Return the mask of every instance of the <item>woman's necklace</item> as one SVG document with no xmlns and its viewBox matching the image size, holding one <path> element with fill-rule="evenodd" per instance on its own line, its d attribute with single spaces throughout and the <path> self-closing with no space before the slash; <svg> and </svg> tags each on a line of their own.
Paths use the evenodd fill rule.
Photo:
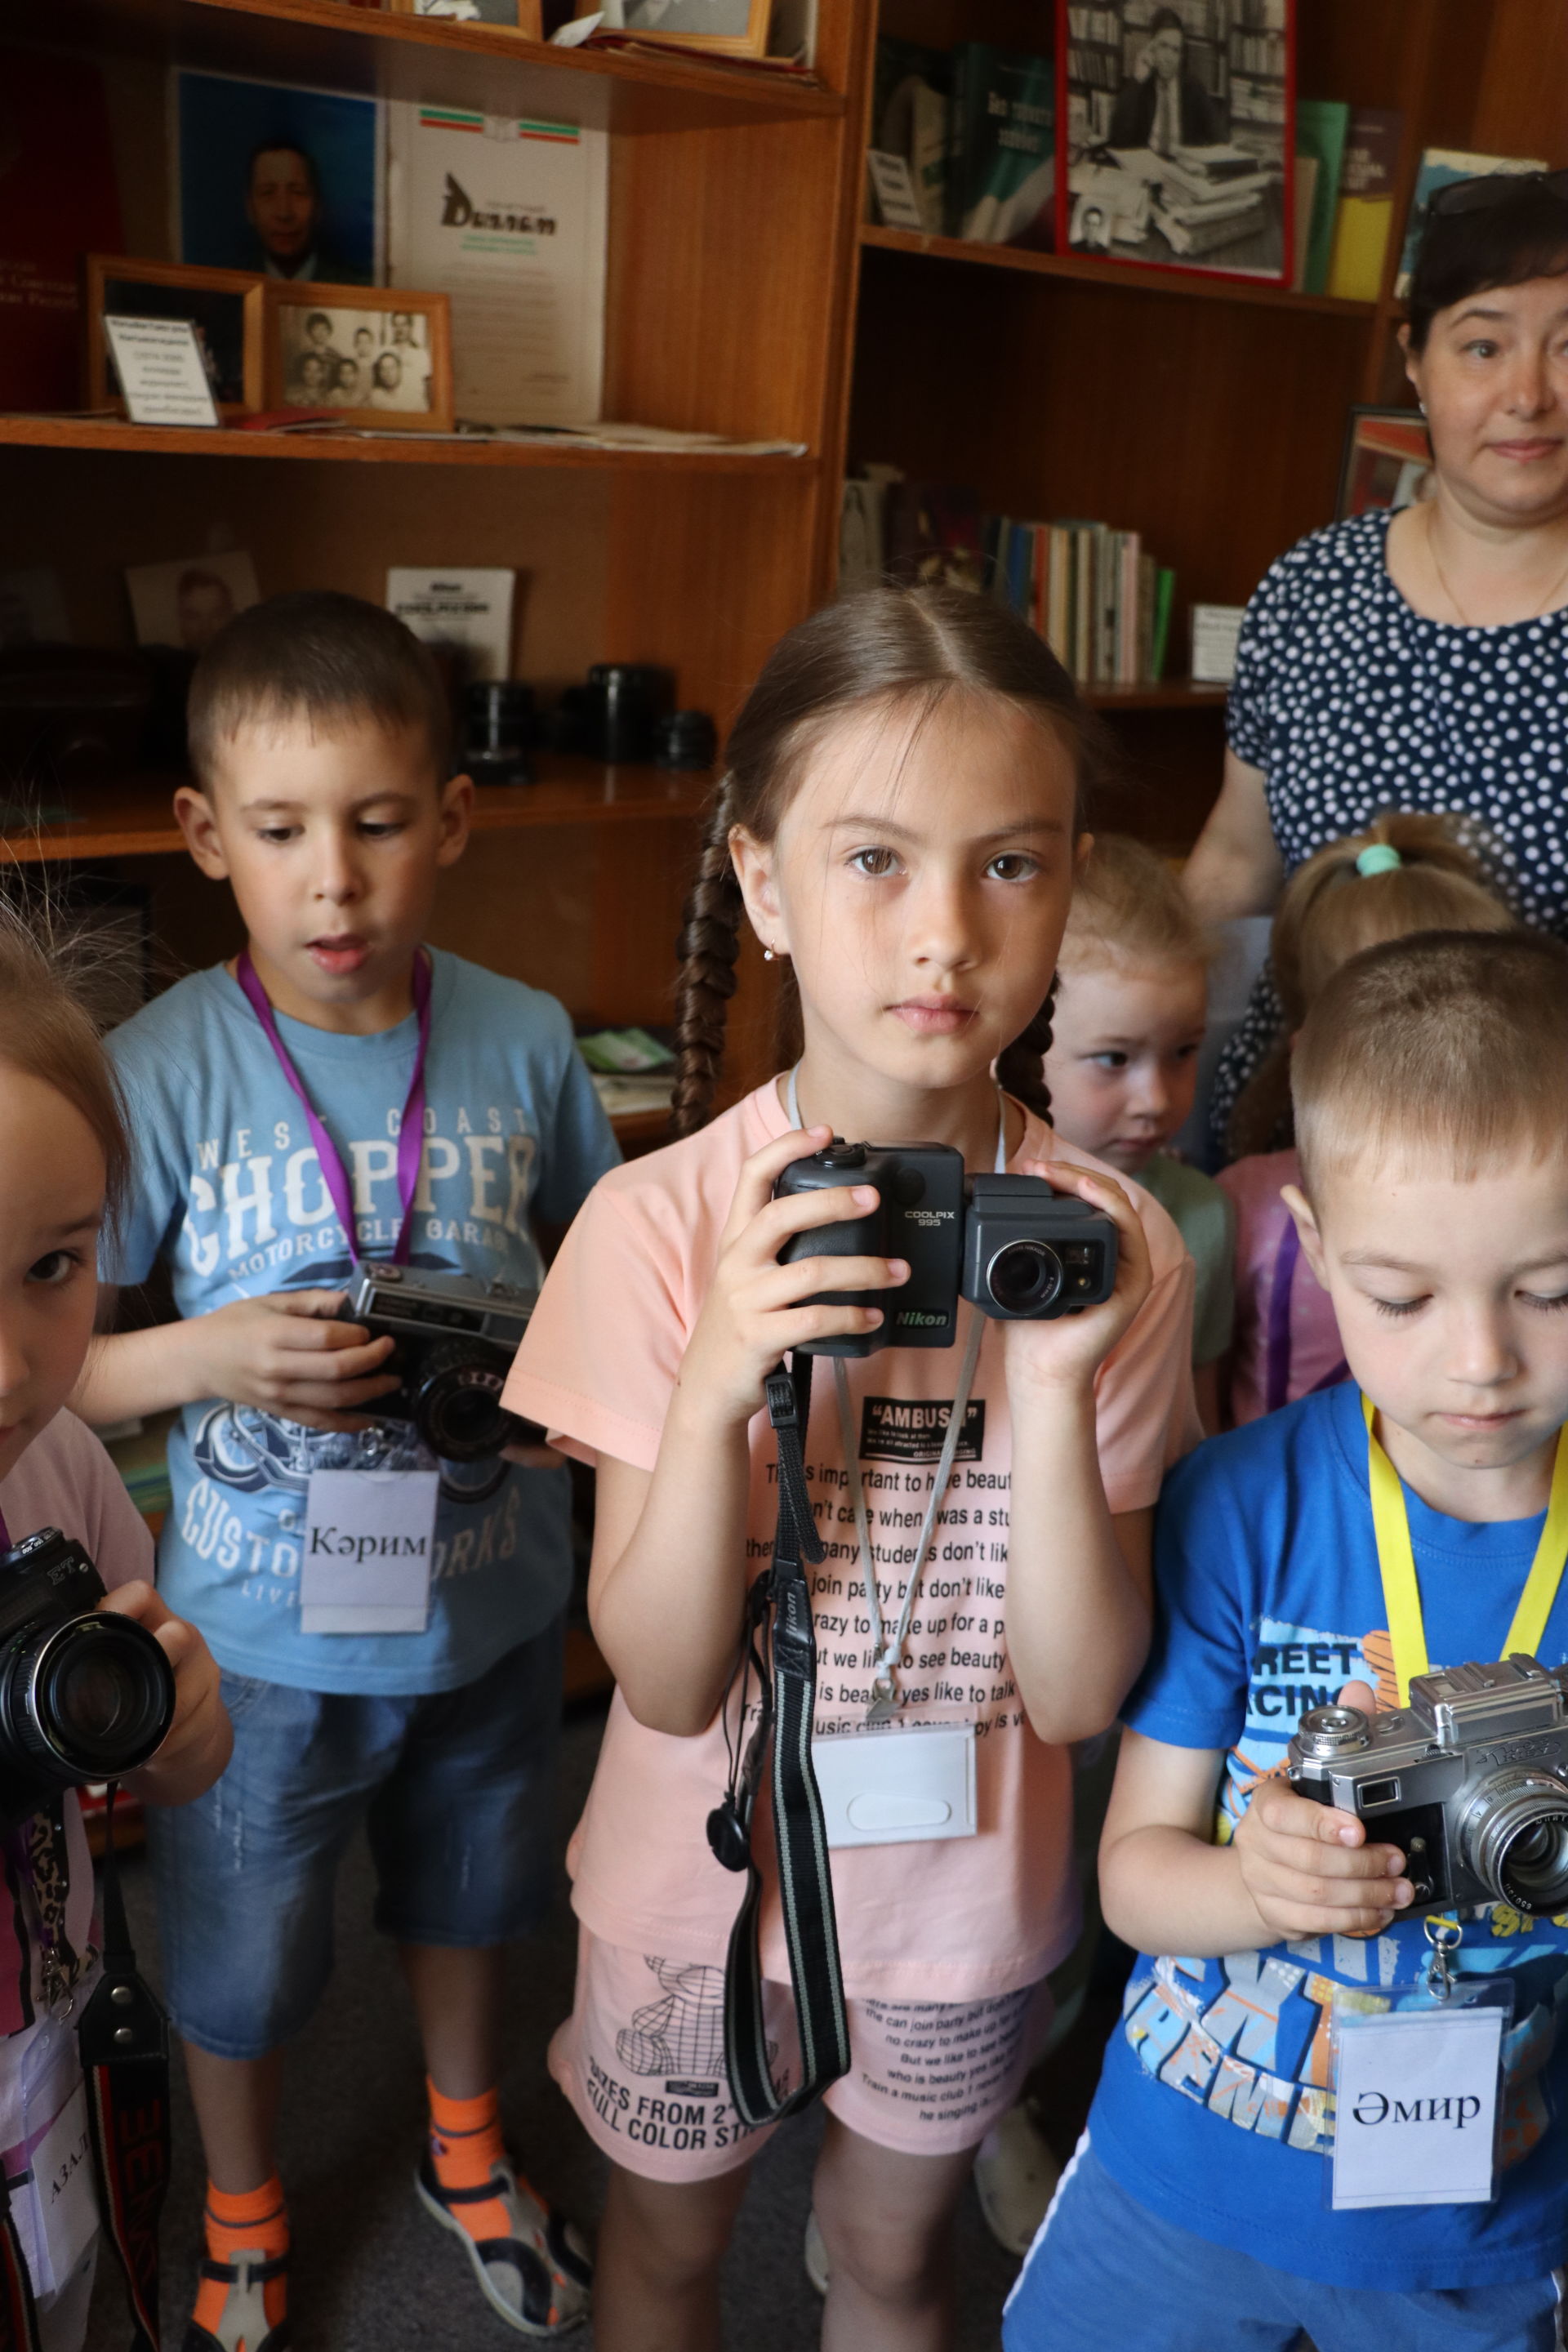
<svg viewBox="0 0 1568 2352">
<path fill-rule="evenodd" d="M 1446 576 L 1437 554 L 1433 525 L 1433 509 L 1428 506 L 1426 509 L 1426 538 L 1428 555 L 1438 583 L 1445 596 L 1464 626 L 1486 625 L 1472 621 L 1460 605 Z M 1545 614 L 1561 589 L 1568 583 L 1568 564 L 1564 564 L 1533 613 L 1520 616 L 1524 622 L 1540 617 Z"/>
</svg>

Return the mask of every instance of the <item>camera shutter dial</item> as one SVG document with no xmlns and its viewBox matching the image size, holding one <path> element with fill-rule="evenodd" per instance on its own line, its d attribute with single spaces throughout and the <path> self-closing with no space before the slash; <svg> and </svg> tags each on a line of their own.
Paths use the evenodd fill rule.
<svg viewBox="0 0 1568 2352">
<path fill-rule="evenodd" d="M 1370 1731 L 1369 1717 L 1358 1708 L 1335 1705 L 1314 1708 L 1302 1718 L 1296 1738 L 1302 1755 L 1326 1761 L 1365 1746 Z"/>
</svg>

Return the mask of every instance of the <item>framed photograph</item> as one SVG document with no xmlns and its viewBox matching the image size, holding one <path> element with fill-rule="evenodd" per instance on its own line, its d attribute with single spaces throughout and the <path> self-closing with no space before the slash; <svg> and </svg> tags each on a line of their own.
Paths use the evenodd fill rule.
<svg viewBox="0 0 1568 2352">
<path fill-rule="evenodd" d="M 130 568 L 125 574 L 138 646 L 174 646 L 198 656 L 228 620 L 258 601 L 259 590 L 250 553 L 237 551 Z"/>
<path fill-rule="evenodd" d="M 621 0 L 618 24 L 613 26 L 606 10 L 605 29 L 618 29 L 644 40 L 711 51 L 721 55 L 761 57 L 766 52 L 772 0 Z M 577 16 L 602 13 L 604 0 L 578 0 L 574 12 Z"/>
<path fill-rule="evenodd" d="M 343 423 L 403 430 L 452 430 L 453 410 L 448 296 L 313 283 L 295 286 L 268 281 L 264 391 L 268 410 L 304 408 L 336 412 Z"/>
<path fill-rule="evenodd" d="M 389 0 L 393 12 L 469 25 L 483 25 L 519 32 L 522 37 L 535 40 L 543 39 L 542 0 Z"/>
<path fill-rule="evenodd" d="M 1098 258 L 1288 281 L 1293 260 L 1292 184 L 1296 0 L 1100 0 L 1097 5 L 1062 11 L 1058 26 L 1057 171 L 1060 247 Z"/>
<path fill-rule="evenodd" d="M 1423 502 L 1435 488 L 1433 460 L 1426 420 L 1415 409 L 1357 405 L 1352 409 L 1337 500 L 1337 518 L 1342 520 L 1371 510 L 1396 509 Z"/>
<path fill-rule="evenodd" d="M 125 412 L 125 402 L 102 323 L 106 315 L 190 322 L 220 416 L 231 418 L 259 410 L 262 404 L 263 279 L 256 274 L 94 255 L 86 257 L 84 310 L 86 338 L 85 406 Z"/>
<path fill-rule="evenodd" d="M 181 258 L 187 263 L 256 272 L 279 279 L 367 286 L 384 274 L 383 109 L 376 100 L 180 69 L 174 76 L 176 215 Z"/>
</svg>

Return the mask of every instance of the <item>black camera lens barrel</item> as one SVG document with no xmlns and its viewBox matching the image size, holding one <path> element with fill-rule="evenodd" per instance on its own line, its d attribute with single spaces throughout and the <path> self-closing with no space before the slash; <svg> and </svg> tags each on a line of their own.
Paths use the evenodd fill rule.
<svg viewBox="0 0 1568 2352">
<path fill-rule="evenodd" d="M 991 1257 L 984 1269 L 984 1284 L 990 1297 L 1000 1309 L 1010 1315 L 1034 1313 L 1053 1303 L 1063 1286 L 1064 1270 L 1057 1251 L 1046 1243 L 1030 1239 L 1006 1241 Z"/>
<path fill-rule="evenodd" d="M 11 1760 L 58 1785 L 80 1785 L 121 1777 L 147 1762 L 161 1746 L 174 1719 L 175 1695 L 174 1671 L 155 1637 L 134 1620 L 96 1611 L 37 1625 L 18 1634 L 0 1659 L 0 1774 Z"/>
<path fill-rule="evenodd" d="M 477 1462 L 495 1455 L 512 1439 L 518 1425 L 500 1402 L 509 1363 L 500 1350 L 479 1349 L 461 1339 L 431 1347 L 408 1389 L 411 1415 L 422 1440 L 438 1458 L 458 1463 Z"/>
</svg>

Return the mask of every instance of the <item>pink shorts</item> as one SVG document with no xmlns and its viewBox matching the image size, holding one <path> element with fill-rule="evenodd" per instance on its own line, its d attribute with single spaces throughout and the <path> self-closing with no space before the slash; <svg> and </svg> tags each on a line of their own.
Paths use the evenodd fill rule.
<svg viewBox="0 0 1568 2352">
<path fill-rule="evenodd" d="M 724 2070 L 721 1969 L 642 1954 L 606 1944 L 581 1927 L 574 2012 L 552 2040 L 550 2068 L 595 2145 L 622 2168 L 648 2179 L 682 2182 L 714 2177 L 747 2164 L 776 2126 L 747 2127 L 735 2114 Z M 913 2155 L 952 2155 L 976 2146 L 1014 2102 L 1048 2031 L 1052 2000 L 1045 1983 L 955 2005 L 852 1999 L 847 2004 L 852 2057 L 850 2071 L 826 2092 L 824 2103 L 842 2124 L 875 2144 Z M 782 2054 L 774 2060 L 774 2080 L 786 2088 L 799 2060 L 789 1987 L 766 1980 L 763 1990 L 770 2032 Z"/>
</svg>

